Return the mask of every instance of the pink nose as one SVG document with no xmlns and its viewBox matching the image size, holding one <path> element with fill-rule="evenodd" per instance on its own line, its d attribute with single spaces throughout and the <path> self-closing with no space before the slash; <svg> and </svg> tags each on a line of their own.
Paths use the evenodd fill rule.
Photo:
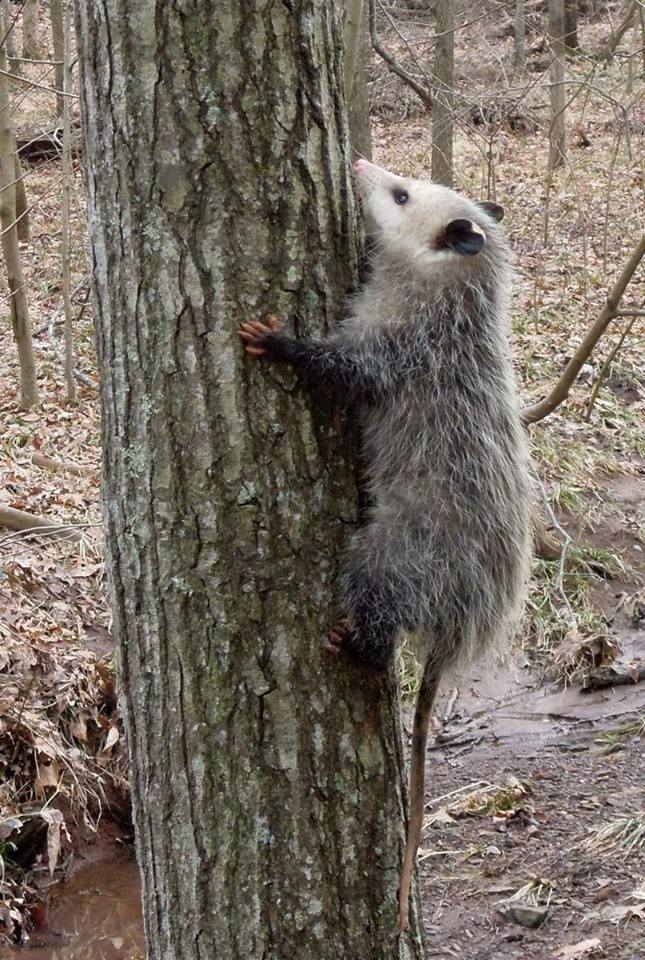
<svg viewBox="0 0 645 960">
<path fill-rule="evenodd" d="M 363 158 L 359 158 L 354 162 L 353 167 L 354 171 L 358 173 L 362 169 L 363 169 L 368 165 L 368 161 L 364 160 Z"/>
</svg>

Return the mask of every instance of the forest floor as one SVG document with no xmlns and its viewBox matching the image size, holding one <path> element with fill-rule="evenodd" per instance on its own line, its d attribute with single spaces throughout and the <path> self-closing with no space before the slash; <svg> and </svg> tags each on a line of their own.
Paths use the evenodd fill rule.
<svg viewBox="0 0 645 960">
<path fill-rule="evenodd" d="M 582 686 L 611 666 L 619 673 L 645 661 L 645 429 L 645 372 L 642 319 L 634 323 L 590 406 L 604 360 L 630 320 L 622 317 L 601 342 L 564 404 L 550 418 L 530 428 L 534 455 L 546 497 L 572 540 L 560 561 L 536 561 L 525 625 L 509 664 L 448 679 L 439 707 L 429 762 L 428 816 L 421 858 L 422 896 L 431 957 L 483 960 L 602 957 L 631 960 L 645 956 L 645 761 L 645 684 L 620 685 L 582 694 Z M 77 404 L 68 404 L 60 358 L 60 159 L 25 162 L 32 236 L 23 253 L 42 399 L 40 410 L 27 414 L 19 409 L 17 365 L 5 297 L 0 333 L 0 502 L 69 525 L 62 539 L 0 531 L 0 938 L 43 945 L 42 958 L 135 957 L 141 945 L 135 875 L 123 849 L 130 836 L 122 728 L 115 696 L 113 653 L 100 534 L 100 418 L 97 390 L 79 383 Z M 546 174 L 548 103 L 545 74 L 539 71 L 542 19 L 536 14 L 527 73 L 511 76 L 509 38 L 500 36 L 500 22 L 479 20 L 458 34 L 461 103 L 455 148 L 456 186 L 479 198 L 493 196 L 506 207 L 505 225 L 516 259 L 513 344 L 520 390 L 526 404 L 546 394 L 596 315 L 642 231 L 643 80 L 633 59 L 617 58 L 605 70 L 584 53 L 567 64 L 578 95 L 568 109 L 569 160 L 550 182 Z M 371 65 L 375 161 L 406 175 L 429 177 L 431 124 L 411 95 L 376 61 Z M 91 384 L 97 374 L 86 282 L 89 270 L 81 172 L 76 170 L 73 198 L 72 279 L 77 367 Z M 14 101 L 21 133 L 52 125 L 54 98 L 26 87 Z M 608 18 L 580 25 L 581 50 L 597 51 L 610 26 Z M 428 22 L 409 16 L 399 25 L 422 58 L 428 39 Z M 534 930 L 518 922 L 517 900 L 536 906 Z M 628 289 L 624 303 L 642 305 L 642 273 Z M 401 670 L 404 695 L 414 689 L 415 673 L 409 666 Z M 24 68 L 39 83 L 52 82 L 43 67 Z M 383 32 L 397 55 L 407 55 L 396 34 Z"/>
</svg>

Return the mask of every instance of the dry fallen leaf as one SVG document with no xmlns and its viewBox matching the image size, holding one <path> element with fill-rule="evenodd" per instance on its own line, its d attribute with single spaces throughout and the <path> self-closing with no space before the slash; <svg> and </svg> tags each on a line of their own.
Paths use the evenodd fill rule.
<svg viewBox="0 0 645 960">
<path fill-rule="evenodd" d="M 45 787 L 57 787 L 60 779 L 60 764 L 54 759 L 50 764 L 39 764 L 38 771 L 34 786 L 36 797 L 43 800 L 45 796 Z"/>
<path fill-rule="evenodd" d="M 116 726 L 112 726 L 109 731 L 102 752 L 106 752 L 107 751 L 118 742 L 120 734 L 118 729 Z"/>
<path fill-rule="evenodd" d="M 81 714 L 77 719 L 70 724 L 70 733 L 74 738 L 83 742 L 88 742 L 87 729 L 87 724 L 85 715 Z"/>
<path fill-rule="evenodd" d="M 53 876 L 57 864 L 60 851 L 61 839 L 60 837 L 61 829 L 64 825 L 64 819 L 61 811 L 54 809 L 45 809 L 40 812 L 40 817 L 48 824 L 47 837 L 47 853 L 50 876 Z"/>
<path fill-rule="evenodd" d="M 451 816 L 446 807 L 441 807 L 436 811 L 432 812 L 425 817 L 424 822 L 424 826 L 431 826 L 437 824 L 452 824 L 457 821 Z"/>
</svg>

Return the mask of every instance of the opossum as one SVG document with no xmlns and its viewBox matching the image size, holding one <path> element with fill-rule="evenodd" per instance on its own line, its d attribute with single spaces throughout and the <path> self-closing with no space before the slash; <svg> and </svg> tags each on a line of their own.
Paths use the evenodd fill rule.
<svg viewBox="0 0 645 960">
<path fill-rule="evenodd" d="M 376 673 L 389 669 L 400 631 L 415 635 L 424 667 L 413 723 L 408 836 L 399 892 L 399 928 L 407 926 L 410 884 L 422 828 L 426 750 L 430 712 L 440 677 L 445 668 L 481 652 L 507 635 L 521 609 L 529 565 L 531 500 L 529 456 L 519 415 L 508 343 L 509 255 L 499 223 L 504 212 L 496 203 L 476 203 L 439 184 L 400 177 L 361 159 L 354 166 L 367 232 L 372 241 L 372 273 L 337 333 L 324 340 L 297 340 L 282 334 L 278 321 L 244 323 L 239 331 L 248 354 L 290 361 L 310 383 L 325 386 L 360 406 L 368 489 L 372 500 L 369 519 L 352 541 L 343 577 L 346 620 L 330 632 L 327 648 Z"/>
</svg>

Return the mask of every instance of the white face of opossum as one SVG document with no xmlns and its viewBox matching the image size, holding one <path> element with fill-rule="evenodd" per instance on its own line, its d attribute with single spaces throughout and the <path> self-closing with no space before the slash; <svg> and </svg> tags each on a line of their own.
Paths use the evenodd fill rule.
<svg viewBox="0 0 645 960">
<path fill-rule="evenodd" d="M 443 280 L 463 271 L 465 266 L 476 268 L 482 252 L 493 238 L 494 222 L 502 219 L 503 209 L 494 203 L 476 204 L 448 188 L 432 182 L 402 178 L 363 159 L 353 163 L 368 234 L 378 243 L 378 249 L 408 270 L 431 279 L 440 275 Z"/>
</svg>

